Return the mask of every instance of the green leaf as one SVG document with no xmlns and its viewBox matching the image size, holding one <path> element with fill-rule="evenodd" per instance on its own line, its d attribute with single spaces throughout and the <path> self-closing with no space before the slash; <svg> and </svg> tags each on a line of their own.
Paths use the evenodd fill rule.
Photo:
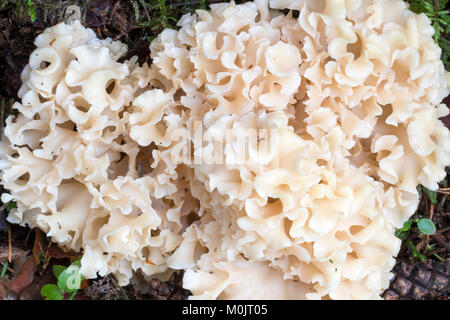
<svg viewBox="0 0 450 320">
<path fill-rule="evenodd" d="M 36 10 L 35 8 L 32 0 L 26 0 L 26 5 L 28 8 L 28 13 L 32 22 L 34 22 L 36 19 Z"/>
<path fill-rule="evenodd" d="M 398 229 L 395 233 L 396 237 L 397 237 L 402 240 L 405 239 L 408 233 L 411 228 L 414 221 L 415 220 L 409 220 L 405 221 L 405 222 L 402 227 L 403 228 Z"/>
<path fill-rule="evenodd" d="M 442 262 L 445 262 L 445 259 L 444 259 L 439 255 L 435 253 L 435 254 L 432 255 Z"/>
<path fill-rule="evenodd" d="M 73 265 L 80 267 L 81 267 L 81 258 L 77 258 L 76 260 L 72 262 L 72 266 Z"/>
<path fill-rule="evenodd" d="M 434 10 L 433 6 L 428 2 L 424 1 L 423 1 L 423 5 L 424 9 L 428 11 L 429 12 L 435 11 Z"/>
<path fill-rule="evenodd" d="M 76 290 L 75 293 L 74 291 L 68 299 L 69 300 L 73 300 L 73 299 L 75 296 L 76 294 Z"/>
<path fill-rule="evenodd" d="M 429 252 L 433 250 L 434 248 L 435 250 L 436 244 L 427 244 L 426 249 L 427 252 Z"/>
<path fill-rule="evenodd" d="M 407 220 L 403 225 L 402 228 L 398 229 L 401 231 L 408 231 L 410 230 L 412 225 L 414 221 L 413 219 L 409 219 L 411 220 Z"/>
<path fill-rule="evenodd" d="M 420 199 L 422 196 L 422 189 L 420 184 L 418 185 L 417 185 L 416 189 L 417 189 L 419 197 Z"/>
<path fill-rule="evenodd" d="M 438 18 L 437 21 L 439 22 L 443 25 L 447 26 L 449 23 L 449 22 L 441 18 Z M 443 29 L 442 26 L 441 28 Z"/>
<path fill-rule="evenodd" d="M 0 274 L 0 278 L 3 278 L 5 275 L 7 270 L 8 262 L 9 261 L 5 261 L 3 265 L 3 266 L 2 270 Z"/>
<path fill-rule="evenodd" d="M 11 201 L 7 206 L 7 208 L 6 208 L 8 212 L 15 208 L 17 208 L 17 203 L 15 201 Z"/>
<path fill-rule="evenodd" d="M 437 192 L 433 191 L 430 190 L 423 186 L 422 185 L 422 189 L 425 193 L 432 204 L 435 205 L 437 202 Z"/>
<path fill-rule="evenodd" d="M 84 278 L 79 272 L 80 268 L 79 265 L 78 265 L 73 264 L 68 267 L 62 272 L 61 273 L 58 278 L 58 287 L 65 292 L 70 293 L 76 292 L 80 287 L 81 283 Z"/>
<path fill-rule="evenodd" d="M 66 269 L 66 267 L 62 265 L 53 265 L 52 269 L 53 273 L 54 274 L 56 278 L 58 278 L 62 272 Z"/>
<path fill-rule="evenodd" d="M 423 218 L 424 219 L 420 219 L 417 224 L 418 227 L 421 232 L 427 235 L 432 235 L 436 232 L 436 228 L 433 222 L 429 219 Z"/>
<path fill-rule="evenodd" d="M 44 263 L 45 261 L 45 257 L 42 252 L 40 252 L 38 258 L 41 263 Z"/>
<path fill-rule="evenodd" d="M 444 37 L 441 37 L 438 41 L 439 46 L 442 48 L 441 58 L 445 66 L 448 66 L 446 67 L 450 68 L 450 40 Z M 449 32 L 450 30 L 449 31 L 446 32 Z"/>
<path fill-rule="evenodd" d="M 424 262 L 425 260 L 425 256 L 419 252 L 411 241 L 408 241 L 407 243 L 412 252 L 413 256 L 414 257 L 419 259 Z"/>
<path fill-rule="evenodd" d="M 60 288 L 59 287 L 53 284 L 45 284 L 41 289 L 41 294 L 44 299 L 45 297 L 45 300 L 63 300 L 63 294 Z"/>
<path fill-rule="evenodd" d="M 199 5 L 199 9 L 207 10 L 208 8 L 208 0 L 200 0 Z"/>
<path fill-rule="evenodd" d="M 152 26 L 151 22 L 147 21 L 143 21 L 143 22 L 138 23 L 138 26 L 145 28 L 151 27 Z"/>
<path fill-rule="evenodd" d="M 438 0 L 439 8 L 439 10 L 441 10 L 445 9 L 448 3 L 448 0 Z"/>
</svg>

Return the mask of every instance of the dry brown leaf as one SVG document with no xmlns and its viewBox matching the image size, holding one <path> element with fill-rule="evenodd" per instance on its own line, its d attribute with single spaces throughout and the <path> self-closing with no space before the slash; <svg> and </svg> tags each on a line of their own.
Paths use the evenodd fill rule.
<svg viewBox="0 0 450 320">
<path fill-rule="evenodd" d="M 8 291 L 9 283 L 8 279 L 4 278 L 2 279 L 0 279 L 0 300 L 6 299 L 8 295 Z"/>
<path fill-rule="evenodd" d="M 41 290 L 40 286 L 36 283 L 31 283 L 31 284 L 25 287 L 21 292 L 19 297 L 17 298 L 20 300 L 40 300 L 42 299 L 41 294 Z"/>
<path fill-rule="evenodd" d="M 28 251 L 26 251 L 20 248 L 13 246 L 12 247 L 12 261 L 13 261 L 20 256 L 26 256 L 28 253 Z M 8 259 L 9 251 L 9 247 L 0 245 L 0 261 L 3 261 Z"/>
<path fill-rule="evenodd" d="M 82 254 L 71 251 L 66 252 L 61 249 L 61 248 L 54 246 L 52 246 L 46 250 L 46 256 L 56 259 L 63 259 L 68 258 L 72 259 L 80 257 L 81 255 Z"/>
<path fill-rule="evenodd" d="M 18 294 L 27 286 L 33 282 L 35 271 L 35 266 L 34 259 L 31 255 L 25 262 L 17 276 L 11 281 L 10 290 L 17 294 Z"/>
</svg>

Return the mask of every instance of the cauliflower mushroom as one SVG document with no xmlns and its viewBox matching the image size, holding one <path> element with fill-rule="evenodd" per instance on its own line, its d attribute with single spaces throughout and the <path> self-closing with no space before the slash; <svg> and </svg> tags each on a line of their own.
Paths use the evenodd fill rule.
<svg viewBox="0 0 450 320">
<path fill-rule="evenodd" d="M 122 43 L 99 39 L 77 21 L 52 27 L 36 38 L 36 49 L 22 75 L 21 101 L 14 104 L 20 115 L 8 117 L 0 148 L 0 181 L 10 193 L 2 195 L 2 201 L 17 200 L 17 208 L 10 211 L 9 221 L 41 228 L 58 244 L 71 250 L 82 250 L 81 271 L 88 278 L 114 273 L 124 286 L 136 272 L 165 279 L 174 270 L 185 270 L 183 285 L 194 294 L 191 298 L 226 299 L 274 298 L 279 299 L 377 299 L 388 286 L 400 242 L 393 234 L 414 212 L 420 200 L 415 186 L 419 183 L 434 191 L 450 163 L 450 134 L 439 118 L 449 113 L 442 99 L 449 94 L 449 76 L 440 60 L 440 48 L 432 41 L 433 29 L 427 16 L 412 13 L 401 0 L 269 0 L 257 0 L 238 5 L 231 3 L 211 4 L 211 9 L 185 15 L 178 22 L 179 31 L 166 29 L 150 44 L 152 65 L 138 66 L 135 59 L 117 62 L 126 49 Z M 259 132 L 258 139 L 242 146 L 235 138 L 226 139 L 225 132 Z M 195 161 L 195 157 L 207 154 L 223 154 L 223 162 Z M 188 157 L 176 157 L 179 151 L 194 146 L 194 152 Z M 214 139 L 186 140 L 179 137 L 194 137 L 200 133 Z M 298 14 L 281 14 L 279 9 L 297 10 Z M 246 161 L 238 161 L 241 154 L 248 154 Z M 272 148 L 259 148 L 268 143 Z"/>
</svg>

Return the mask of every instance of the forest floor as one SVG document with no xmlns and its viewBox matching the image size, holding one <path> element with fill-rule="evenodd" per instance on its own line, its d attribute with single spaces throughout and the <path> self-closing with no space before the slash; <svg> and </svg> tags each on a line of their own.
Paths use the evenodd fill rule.
<svg viewBox="0 0 450 320">
<path fill-rule="evenodd" d="M 199 8 L 207 8 L 208 3 L 221 2 L 217 0 L 146 0 L 119 1 L 115 0 L 66 1 L 58 0 L 1 0 L 0 5 L 0 117 L 1 129 L 7 116 L 12 112 L 11 108 L 21 84 L 20 74 L 34 48 L 34 40 L 44 29 L 65 19 L 67 7 L 75 4 L 81 8 L 82 23 L 95 31 L 100 38 L 110 37 L 115 40 L 120 40 L 128 45 L 129 51 L 125 59 L 137 54 L 140 63 L 149 62 L 149 44 L 154 37 L 166 27 L 174 28 L 180 16 Z M 64 252 L 55 245 L 41 231 L 9 224 L 6 220 L 9 205 L 0 203 L 0 299 L 41 299 L 41 287 L 46 284 L 55 284 L 57 280 L 52 271 L 52 265 L 68 265 L 79 257 L 79 254 Z M 439 192 L 431 192 L 423 189 L 421 203 L 412 219 L 420 219 L 424 218 L 432 220 L 437 230 L 433 236 L 424 235 L 416 224 L 412 223 L 410 230 L 403 232 L 403 242 L 398 261 L 412 265 L 419 263 L 427 264 L 431 269 L 444 264 L 449 268 L 450 254 L 449 247 L 450 227 L 450 176 L 441 182 Z M 120 287 L 112 276 L 83 282 L 74 299 L 186 299 L 190 292 L 181 288 L 181 275 L 177 274 L 167 282 L 152 279 L 145 294 L 135 286 Z M 448 284 L 446 289 L 432 297 L 440 299 L 449 299 Z M 450 128 L 450 118 L 446 117 L 443 122 Z M 450 99 L 446 99 L 447 107 Z M 387 299 L 393 296 L 387 295 Z"/>
</svg>

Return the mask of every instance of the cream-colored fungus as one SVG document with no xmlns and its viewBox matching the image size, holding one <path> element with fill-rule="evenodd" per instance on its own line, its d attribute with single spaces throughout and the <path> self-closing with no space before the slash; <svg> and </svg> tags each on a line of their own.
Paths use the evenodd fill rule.
<svg viewBox="0 0 450 320">
<path fill-rule="evenodd" d="M 8 117 L 0 149 L 0 181 L 9 192 L 2 195 L 2 201 L 17 201 L 8 221 L 38 227 L 64 248 L 83 251 L 81 272 L 88 278 L 114 273 L 123 286 L 137 273 L 164 278 L 177 269 L 185 270 L 183 285 L 193 293 L 192 298 L 221 299 L 320 299 L 376 299 L 387 288 L 400 243 L 393 233 L 416 209 L 419 198 L 415 186 L 420 183 L 433 191 L 445 176 L 445 166 L 450 165 L 450 137 L 439 118 L 449 113 L 441 101 L 449 92 L 448 76 L 439 58 L 441 51 L 432 39 L 433 29 L 426 15 L 413 14 L 401 0 L 257 0 L 239 5 L 233 3 L 211 4 L 211 10 L 184 15 L 178 23 L 180 30 L 165 30 L 150 44 L 152 64 L 139 66 L 134 58 L 122 63 L 117 61 L 128 50 L 118 41 L 100 40 L 77 21 L 49 28 L 35 40 L 36 48 L 22 74 L 21 101 L 13 104 L 19 115 Z M 200 133 L 221 139 L 228 132 L 274 131 L 277 135 L 251 142 L 247 150 L 234 140 L 188 141 L 179 137 L 193 137 Z M 193 162 L 194 156 L 223 152 L 223 162 Z M 187 158 L 175 157 L 181 149 L 193 146 L 196 151 Z M 262 152 L 258 146 L 264 142 L 276 147 Z M 284 16 L 278 9 L 297 10 L 298 19 L 291 12 Z M 239 156 L 248 151 L 248 161 L 239 161 Z"/>
</svg>

